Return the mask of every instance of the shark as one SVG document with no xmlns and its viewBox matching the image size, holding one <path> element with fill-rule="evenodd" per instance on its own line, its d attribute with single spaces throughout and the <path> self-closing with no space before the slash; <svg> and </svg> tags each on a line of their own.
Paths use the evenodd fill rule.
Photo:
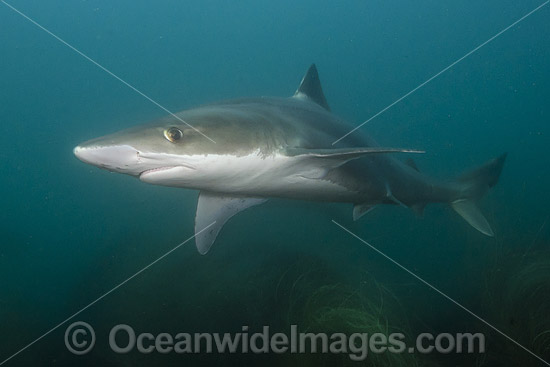
<svg viewBox="0 0 550 367">
<path fill-rule="evenodd" d="M 316 66 L 311 64 L 293 96 L 289 97 L 264 97 L 237 99 L 208 104 L 169 115 L 148 123 L 84 142 L 74 148 L 74 153 L 81 161 L 103 169 L 129 175 L 149 184 L 199 190 L 195 219 L 195 243 L 200 254 L 207 254 L 228 219 L 245 209 L 259 205 L 271 198 L 347 203 L 353 205 L 352 216 L 356 221 L 378 205 L 398 205 L 412 209 L 418 215 L 422 215 L 426 204 L 437 203 L 448 204 L 475 229 L 487 236 L 494 236 L 492 228 L 479 209 L 478 202 L 497 183 L 505 161 L 506 153 L 474 169 L 450 179 L 435 178 L 422 173 L 410 157 L 424 151 L 380 146 L 367 134 L 359 131 L 349 135 L 335 147 L 334 142 L 352 130 L 353 126 L 331 112 L 323 91 Z"/>
</svg>

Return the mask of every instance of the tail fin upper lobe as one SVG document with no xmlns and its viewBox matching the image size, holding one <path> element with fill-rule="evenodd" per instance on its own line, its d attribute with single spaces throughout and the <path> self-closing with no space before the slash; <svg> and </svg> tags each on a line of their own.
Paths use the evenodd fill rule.
<svg viewBox="0 0 550 367">
<path fill-rule="evenodd" d="M 482 233 L 489 236 L 495 236 L 489 224 L 477 206 L 477 201 L 483 197 L 489 189 L 496 185 L 500 176 L 507 155 L 506 153 L 496 158 L 491 160 L 480 167 L 464 174 L 458 178 L 458 182 L 464 186 L 461 197 L 451 202 L 452 208 L 466 220 L 471 225 Z"/>
</svg>

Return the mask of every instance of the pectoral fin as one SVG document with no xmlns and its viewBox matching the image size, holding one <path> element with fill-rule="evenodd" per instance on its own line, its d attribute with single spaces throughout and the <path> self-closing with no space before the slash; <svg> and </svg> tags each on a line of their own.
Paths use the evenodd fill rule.
<svg viewBox="0 0 550 367">
<path fill-rule="evenodd" d="M 243 210 L 255 205 L 259 205 L 268 199 L 242 196 L 229 196 L 210 192 L 200 191 L 195 220 L 195 238 L 196 246 L 200 254 L 206 255 L 224 224 L 233 216 Z M 201 232 L 205 227 L 209 228 Z"/>
</svg>

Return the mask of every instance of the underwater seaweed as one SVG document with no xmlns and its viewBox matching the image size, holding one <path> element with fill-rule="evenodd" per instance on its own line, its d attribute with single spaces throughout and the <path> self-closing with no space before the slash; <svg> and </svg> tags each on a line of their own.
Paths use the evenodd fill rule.
<svg viewBox="0 0 550 367">
<path fill-rule="evenodd" d="M 550 251 L 542 246 L 533 247 L 532 243 L 526 250 L 499 250 L 495 257 L 494 264 L 487 273 L 483 302 L 486 313 L 491 315 L 491 319 L 494 326 L 543 359 L 550 361 Z M 531 366 L 540 365 L 540 361 L 515 346 L 509 341 L 500 337 L 496 337 L 488 343 L 490 347 L 485 361 L 479 365 L 486 366 L 497 364 Z"/>
<path fill-rule="evenodd" d="M 370 336 L 376 333 L 380 333 L 387 336 L 397 332 L 407 335 L 411 335 L 407 320 L 403 315 L 403 309 L 397 297 L 388 289 L 376 281 L 372 275 L 363 271 L 359 280 L 354 285 L 335 281 L 313 286 L 319 283 L 318 275 L 313 272 L 306 272 L 295 278 L 289 298 L 289 322 L 300 324 L 300 331 L 306 332 L 343 333 L 349 336 L 354 333 L 366 333 Z M 308 354 L 300 357 L 300 365 L 304 366 L 313 365 L 343 365 L 390 366 L 418 366 L 422 365 L 417 355 L 406 353 L 392 353 L 388 351 L 382 353 L 376 353 L 370 352 L 364 361 L 356 362 L 351 360 L 347 354 L 333 355 Z M 406 344 L 411 345 L 408 339 Z"/>
</svg>

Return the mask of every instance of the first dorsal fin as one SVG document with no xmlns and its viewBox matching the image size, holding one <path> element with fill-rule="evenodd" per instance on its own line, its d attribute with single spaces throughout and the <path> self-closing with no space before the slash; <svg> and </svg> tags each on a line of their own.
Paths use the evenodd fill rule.
<svg viewBox="0 0 550 367">
<path fill-rule="evenodd" d="M 299 98 L 307 98 L 321 106 L 327 110 L 331 111 L 330 110 L 322 89 L 316 66 L 314 63 L 309 68 L 302 80 L 297 90 L 294 95 L 294 97 Z"/>
</svg>

